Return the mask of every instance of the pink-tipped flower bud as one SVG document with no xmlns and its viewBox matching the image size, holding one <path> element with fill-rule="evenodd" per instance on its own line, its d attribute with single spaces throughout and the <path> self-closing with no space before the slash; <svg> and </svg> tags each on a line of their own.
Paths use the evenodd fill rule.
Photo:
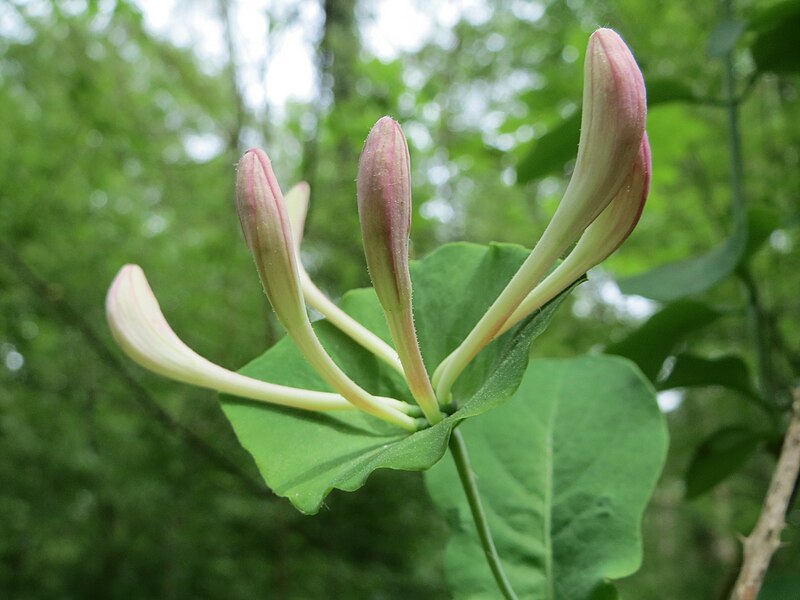
<svg viewBox="0 0 800 600">
<path fill-rule="evenodd" d="M 618 34 L 609 29 L 599 29 L 590 37 L 585 62 L 583 110 L 579 146 L 575 169 L 558 209 L 531 253 L 501 294 L 462 343 L 437 369 L 434 380 L 439 398 L 446 401 L 455 380 L 482 348 L 496 336 L 525 298 L 537 285 L 563 252 L 578 239 L 586 228 L 608 205 L 620 189 L 633 164 L 640 147 L 646 120 L 646 94 L 642 75 L 628 47 Z"/>
<path fill-rule="evenodd" d="M 331 386 L 356 407 L 412 431 L 416 429 L 417 423 L 393 403 L 372 395 L 352 381 L 331 358 L 321 344 L 309 321 L 301 287 L 296 248 L 292 240 L 291 226 L 285 201 L 267 155 L 261 150 L 251 149 L 241 158 L 237 171 L 237 208 L 245 239 L 252 253 L 266 294 L 278 318 L 305 357 Z"/>
<path fill-rule="evenodd" d="M 584 90 L 580 140 L 575 168 L 564 198 L 553 220 L 563 218 L 562 227 L 575 234 L 569 244 L 606 207 L 622 185 L 639 150 L 646 123 L 646 92 L 642 75 L 632 54 L 622 38 L 614 30 L 602 28 L 594 32 L 590 38 L 585 59 Z"/>
<path fill-rule="evenodd" d="M 411 297 L 411 284 L 408 267 L 408 252 L 411 218 L 410 158 L 405 137 L 398 123 L 386 115 L 375 124 L 366 140 L 359 162 L 357 185 L 358 206 L 367 265 L 377 294 L 386 311 L 395 312 L 409 306 Z"/>
<path fill-rule="evenodd" d="M 357 182 L 358 205 L 367 266 L 376 292 L 383 309 L 412 394 L 429 420 L 434 423 L 441 419 L 437 401 L 421 356 L 414 325 L 412 305 L 412 287 L 408 263 L 408 253 L 411 217 L 410 157 L 405 137 L 398 123 L 387 116 L 380 119 L 373 127 L 366 141 L 360 158 Z"/>
<path fill-rule="evenodd" d="M 258 272 L 266 294 L 279 320 L 289 332 L 303 326 L 307 319 L 304 301 L 300 286 L 297 262 L 289 218 L 284 198 L 268 157 L 261 149 L 249 149 L 238 163 L 236 192 L 238 213 L 245 240 L 254 258 Z"/>
</svg>

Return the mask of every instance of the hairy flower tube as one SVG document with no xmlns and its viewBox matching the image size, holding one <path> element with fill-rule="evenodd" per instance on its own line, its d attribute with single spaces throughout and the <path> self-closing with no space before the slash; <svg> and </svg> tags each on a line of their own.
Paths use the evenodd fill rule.
<svg viewBox="0 0 800 600">
<path fill-rule="evenodd" d="M 406 376 L 396 351 L 375 334 L 344 312 L 317 287 L 303 266 L 300 254 L 300 245 L 302 240 L 310 195 L 310 186 L 305 182 L 300 182 L 291 188 L 285 195 L 286 205 L 296 252 L 301 289 L 306 302 L 321 314 L 331 323 L 400 374 Z"/>
<path fill-rule="evenodd" d="M 326 352 L 316 335 L 309 320 L 300 284 L 296 250 L 292 238 L 290 223 L 283 195 L 266 154 L 259 149 L 250 149 L 240 160 L 237 170 L 237 208 L 244 236 L 254 258 L 257 270 L 266 294 L 279 320 L 305 357 L 326 382 L 357 408 L 412 431 L 417 428 L 416 420 L 363 389 L 348 377 Z"/>
<path fill-rule="evenodd" d="M 497 334 L 522 302 L 550 269 L 564 251 L 577 240 L 587 226 L 604 210 L 619 191 L 638 154 L 645 128 L 646 112 L 646 94 L 642 75 L 631 52 L 620 36 L 610 29 L 597 29 L 590 38 L 585 59 L 584 90 L 580 140 L 574 172 L 557 210 L 534 249 L 504 290 L 464 340 L 438 368 L 434 375 L 434 384 L 440 401 L 449 402 L 453 384 L 469 363 Z"/>
<path fill-rule="evenodd" d="M 301 409 L 319 411 L 352 409 L 353 405 L 338 394 L 301 389 L 268 383 L 233 372 L 211 362 L 191 350 L 174 332 L 166 320 L 141 268 L 136 265 L 125 265 L 118 273 L 108 291 L 106 299 L 106 315 L 111 332 L 121 349 L 132 359 L 144 368 L 171 379 L 249 399 Z M 385 399 L 398 407 L 403 403 L 395 400 Z"/>
<path fill-rule="evenodd" d="M 434 392 L 423 361 L 415 330 L 412 303 L 412 286 L 408 262 L 408 252 L 411 217 L 410 157 L 405 137 L 398 123 L 389 117 L 383 117 L 375 124 L 366 140 L 359 163 L 357 183 L 357 195 L 363 242 L 368 269 L 377 295 L 384 312 L 412 394 L 431 423 L 436 423 L 442 419 Z"/>
</svg>

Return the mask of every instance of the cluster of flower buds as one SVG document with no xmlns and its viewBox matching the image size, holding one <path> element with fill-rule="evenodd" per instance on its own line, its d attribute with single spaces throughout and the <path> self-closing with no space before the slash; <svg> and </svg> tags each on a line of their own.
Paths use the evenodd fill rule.
<svg viewBox="0 0 800 600">
<path fill-rule="evenodd" d="M 441 421 L 443 408 L 451 401 L 451 387 L 473 358 L 491 341 L 546 304 L 618 248 L 636 226 L 648 193 L 651 167 L 649 144 L 645 133 L 646 101 L 642 75 L 624 41 L 610 29 L 599 29 L 590 38 L 586 58 L 581 136 L 575 170 L 557 211 L 527 260 L 463 342 L 439 365 L 431 379 L 423 360 L 415 332 L 408 253 L 411 218 L 410 156 L 400 125 L 387 116 L 377 121 L 366 141 L 358 167 L 357 194 L 365 253 L 370 276 L 387 321 L 395 349 L 336 307 L 313 283 L 301 264 L 299 249 L 311 190 L 302 182 L 283 195 L 266 153 L 253 149 L 245 153 L 237 168 L 237 207 L 242 229 L 267 297 L 290 338 L 334 392 L 309 391 L 257 381 L 210 363 L 183 344 L 166 322 L 139 266 L 125 265 L 109 290 L 106 307 L 110 327 L 121 348 L 140 365 L 173 379 L 259 401 L 308 410 L 359 409 L 410 431 Z M 404 376 L 416 405 L 369 393 L 349 378 L 323 348 L 308 318 L 306 302 L 317 310 L 330 322 Z M 575 243 L 573 249 L 559 265 L 559 257 Z"/>
</svg>

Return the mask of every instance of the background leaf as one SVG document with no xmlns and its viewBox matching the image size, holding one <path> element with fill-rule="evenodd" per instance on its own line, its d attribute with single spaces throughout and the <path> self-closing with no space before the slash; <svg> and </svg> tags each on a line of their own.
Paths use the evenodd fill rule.
<svg viewBox="0 0 800 600">
<path fill-rule="evenodd" d="M 706 304 L 692 300 L 681 300 L 667 306 L 651 317 L 642 325 L 622 340 L 606 347 L 605 353 L 619 355 L 628 358 L 636 363 L 642 371 L 651 381 L 655 380 L 665 360 L 672 352 L 675 345 L 692 332 L 710 324 L 719 317 L 719 313 Z"/>
<path fill-rule="evenodd" d="M 746 25 L 744 22 L 732 19 L 722 19 L 716 24 L 709 37 L 708 52 L 711 57 L 720 57 L 732 50 L 743 32 Z"/>
<path fill-rule="evenodd" d="M 753 58 L 759 71 L 769 71 L 779 73 L 790 73 L 800 71 L 800 54 L 797 50 L 797 33 L 800 29 L 800 2 L 796 0 L 787 0 L 761 8 L 752 15 L 750 27 L 756 34 L 750 46 Z"/>
<path fill-rule="evenodd" d="M 735 390 L 751 398 L 759 398 L 749 374 L 749 368 L 742 358 L 737 356 L 725 356 L 711 359 L 698 356 L 688 353 L 680 353 L 675 358 L 675 362 L 670 372 L 664 380 L 657 382 L 658 389 L 662 390 L 680 387 L 691 387 L 720 386 Z"/>
<path fill-rule="evenodd" d="M 668 302 L 689 296 L 699 295 L 713 287 L 732 273 L 738 264 L 747 244 L 747 220 L 743 218 L 736 222 L 733 233 L 726 240 L 706 254 L 666 264 L 640 274 L 620 280 L 619 285 L 622 293 L 640 295 L 662 302 Z"/>
<path fill-rule="evenodd" d="M 694 498 L 708 491 L 741 467 L 746 460 L 754 453 L 758 446 L 765 438 L 765 434 L 745 427 L 730 427 L 720 430 L 708 437 L 698 448 L 686 473 L 686 498 Z"/>
<path fill-rule="evenodd" d="M 563 295 L 522 324 L 486 348 L 465 372 L 454 391 L 461 410 L 436 425 L 412 435 L 357 410 L 327 414 L 279 408 L 222 396 L 223 409 L 242 445 L 249 451 L 270 489 L 290 500 L 301 512 L 316 513 L 326 495 L 334 488 L 350 491 L 360 488 L 374 469 L 424 470 L 434 464 L 445 451 L 452 427 L 463 419 L 482 413 L 507 399 L 515 390 L 527 365 L 528 345 L 547 326 Z M 436 365 L 458 344 L 528 255 L 528 251 L 519 246 L 495 244 L 487 247 L 468 244 L 451 244 L 412 266 L 415 312 L 420 344 L 428 365 Z M 325 348 L 352 378 L 371 393 L 411 400 L 410 394 L 396 374 L 330 324 L 322 320 L 314 326 Z M 310 389 L 329 389 L 287 337 L 242 370 L 245 374 L 268 381 Z M 341 308 L 388 340 L 389 336 L 374 290 L 362 289 L 345 294 Z"/>
<path fill-rule="evenodd" d="M 532 361 L 520 387 L 511 400 L 493 412 L 463 424 L 462 430 L 500 556 L 519 598 L 578 600 L 614 597 L 606 581 L 634 573 L 641 561 L 640 519 L 666 456 L 667 432 L 651 386 L 628 360 L 605 356 L 586 356 L 573 359 L 541 359 Z M 496 586 L 483 555 L 450 455 L 424 475 L 433 499 L 448 519 L 452 532 L 446 555 L 446 571 L 455 599 L 497 598 Z"/>
</svg>

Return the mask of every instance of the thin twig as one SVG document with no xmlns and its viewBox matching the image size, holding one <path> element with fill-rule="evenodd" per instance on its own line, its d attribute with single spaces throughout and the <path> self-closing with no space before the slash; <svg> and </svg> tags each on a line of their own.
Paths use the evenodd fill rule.
<svg viewBox="0 0 800 600">
<path fill-rule="evenodd" d="M 59 318 L 82 335 L 87 344 L 116 377 L 121 381 L 133 400 L 167 429 L 176 433 L 218 467 L 240 480 L 251 493 L 263 497 L 270 497 L 268 490 L 261 484 L 252 478 L 235 463 L 189 428 L 177 421 L 155 401 L 143 385 L 130 373 L 122 362 L 100 337 L 85 317 L 45 280 L 38 275 L 9 245 L 0 240 L 0 254 L 6 258 L 3 262 L 36 297 L 47 302 Z"/>
<path fill-rule="evenodd" d="M 785 516 L 800 470 L 800 388 L 796 388 L 794 394 L 793 415 L 788 428 L 781 451 L 758 522 L 753 530 L 743 543 L 743 563 L 731 596 L 731 600 L 755 600 L 759 592 L 772 557 L 780 545 L 780 534 L 785 525 Z"/>
</svg>

